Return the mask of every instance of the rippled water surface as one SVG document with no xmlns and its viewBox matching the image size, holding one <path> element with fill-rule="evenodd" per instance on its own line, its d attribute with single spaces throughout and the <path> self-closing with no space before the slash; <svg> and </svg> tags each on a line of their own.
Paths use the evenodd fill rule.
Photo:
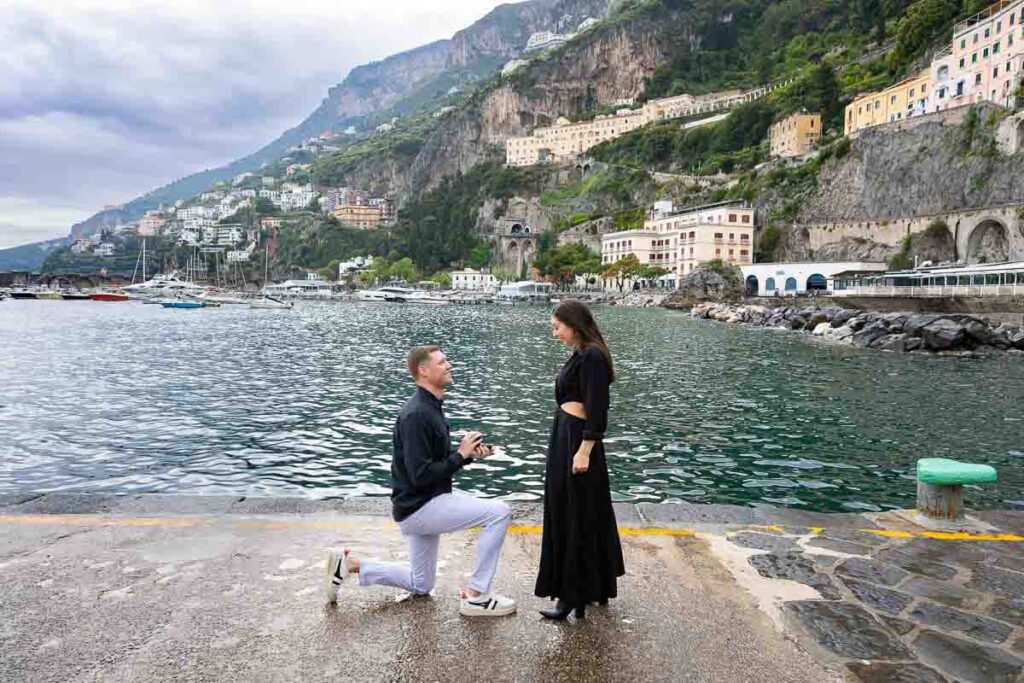
<svg viewBox="0 0 1024 683">
<path fill-rule="evenodd" d="M 459 487 L 483 495 L 528 500 L 541 498 L 546 439 L 554 406 L 551 386 L 567 352 L 550 339 L 548 307 L 450 307 L 435 309 L 361 303 L 307 304 L 289 312 L 231 308 L 177 312 L 135 303 L 8 301 L 0 303 L 0 490 L 82 490 L 307 495 L 387 495 L 392 421 L 411 388 L 402 365 L 409 346 L 440 341 L 455 364 L 455 380 L 445 405 L 455 431 L 479 426 L 505 454 L 474 466 L 460 476 Z M 913 465 L 918 457 L 949 456 L 992 463 L 1000 469 L 1000 485 L 967 492 L 969 503 L 977 507 L 1024 506 L 1024 358 L 1012 357 L 985 360 L 894 355 L 833 346 L 791 333 L 720 325 L 661 310 L 600 308 L 595 310 L 617 361 L 607 442 L 616 499 L 787 505 L 819 510 L 874 510 L 914 503 Z"/>
</svg>

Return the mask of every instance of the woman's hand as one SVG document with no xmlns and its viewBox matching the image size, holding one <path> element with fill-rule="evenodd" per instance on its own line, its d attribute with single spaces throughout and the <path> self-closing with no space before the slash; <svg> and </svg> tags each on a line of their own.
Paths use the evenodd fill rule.
<svg viewBox="0 0 1024 683">
<path fill-rule="evenodd" d="M 589 450 L 585 450 L 581 447 L 574 456 L 572 466 L 572 474 L 581 474 L 588 471 L 590 457 Z"/>
</svg>

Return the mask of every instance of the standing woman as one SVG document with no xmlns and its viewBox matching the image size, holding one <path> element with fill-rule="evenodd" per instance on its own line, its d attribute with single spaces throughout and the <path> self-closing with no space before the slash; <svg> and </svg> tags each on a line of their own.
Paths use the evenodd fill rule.
<svg viewBox="0 0 1024 683">
<path fill-rule="evenodd" d="M 584 617 L 586 603 L 593 602 L 604 604 L 617 595 L 616 578 L 626 573 L 611 499 L 608 472 L 603 441 L 609 405 L 609 386 L 614 380 L 613 363 L 608 349 L 590 311 L 579 301 L 565 301 L 556 306 L 551 319 L 553 337 L 575 350 L 562 368 L 555 385 L 557 407 L 549 440 L 545 481 L 544 521 L 540 567 L 535 589 L 535 596 L 559 599 L 554 607 L 540 612 L 545 618 L 562 620 L 575 610 L 576 619 Z"/>
</svg>

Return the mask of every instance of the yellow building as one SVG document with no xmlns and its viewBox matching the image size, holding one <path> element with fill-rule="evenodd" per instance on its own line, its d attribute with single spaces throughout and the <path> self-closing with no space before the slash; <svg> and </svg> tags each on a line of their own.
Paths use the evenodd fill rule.
<svg viewBox="0 0 1024 683">
<path fill-rule="evenodd" d="M 795 113 L 774 123 L 769 131 L 770 156 L 787 158 L 803 156 L 810 153 L 821 134 L 821 114 L 810 114 L 804 111 Z"/>
<path fill-rule="evenodd" d="M 844 133 L 848 135 L 854 132 L 878 125 L 903 120 L 927 113 L 931 87 L 931 72 L 927 70 L 914 77 L 906 79 L 880 92 L 866 94 L 859 97 L 846 107 L 845 114 Z"/>
<path fill-rule="evenodd" d="M 678 278 L 695 270 L 698 264 L 716 259 L 737 265 L 753 263 L 753 234 L 755 222 L 755 209 L 739 204 L 718 204 L 676 212 L 660 203 L 645 223 L 643 229 L 624 231 L 602 235 L 601 253 L 603 265 L 611 264 L 630 254 L 636 255 L 641 264 L 661 267 Z"/>
<path fill-rule="evenodd" d="M 384 210 L 382 205 L 340 205 L 332 211 L 332 215 L 336 218 L 345 226 L 368 230 L 376 229 L 383 220 L 384 216 Z"/>
</svg>

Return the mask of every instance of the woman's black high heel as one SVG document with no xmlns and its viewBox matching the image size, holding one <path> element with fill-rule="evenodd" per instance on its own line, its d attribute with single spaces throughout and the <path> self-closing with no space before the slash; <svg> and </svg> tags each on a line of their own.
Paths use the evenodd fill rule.
<svg viewBox="0 0 1024 683">
<path fill-rule="evenodd" d="M 574 605 L 566 601 L 558 600 L 554 607 L 544 610 L 540 610 L 540 613 L 544 618 L 554 620 L 565 620 L 572 611 L 576 619 L 580 619 L 585 618 L 586 604 Z"/>
</svg>

